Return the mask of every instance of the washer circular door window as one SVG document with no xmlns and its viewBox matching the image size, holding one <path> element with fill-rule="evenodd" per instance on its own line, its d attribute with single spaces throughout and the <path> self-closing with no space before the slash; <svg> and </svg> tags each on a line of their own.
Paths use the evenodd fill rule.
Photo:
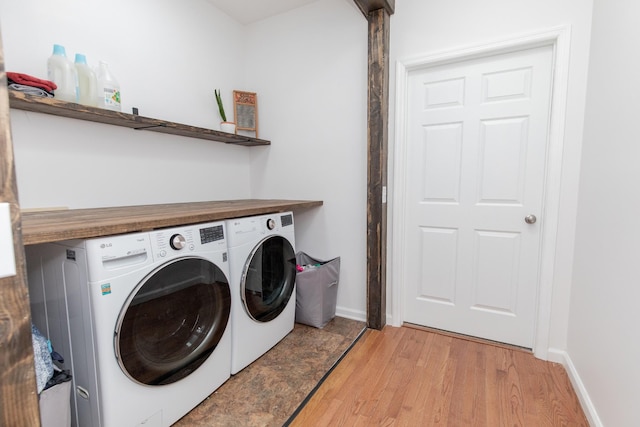
<svg viewBox="0 0 640 427">
<path fill-rule="evenodd" d="M 278 316 L 286 307 L 293 293 L 295 285 L 296 267 L 295 252 L 290 242 L 281 236 L 270 236 L 261 241 L 250 254 L 244 268 L 241 279 L 240 288 L 243 303 L 247 314 L 253 319 L 259 322 L 269 322 Z"/>
<path fill-rule="evenodd" d="M 127 301 L 120 314 L 115 333 L 116 356 L 121 368 L 127 376 L 139 383 L 150 385 L 162 385 L 176 382 L 195 371 L 213 352 L 226 329 L 230 314 L 231 300 L 228 279 L 222 270 L 214 264 L 202 258 L 190 257 L 177 259 L 156 269 L 138 285 Z"/>
</svg>

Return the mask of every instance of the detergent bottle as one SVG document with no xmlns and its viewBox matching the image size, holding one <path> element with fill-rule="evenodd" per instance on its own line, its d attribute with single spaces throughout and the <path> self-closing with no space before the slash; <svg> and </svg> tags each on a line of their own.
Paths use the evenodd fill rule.
<svg viewBox="0 0 640 427">
<path fill-rule="evenodd" d="M 121 111 L 121 101 L 120 86 L 116 78 L 112 75 L 106 62 L 100 60 L 97 74 L 99 99 L 98 105 L 99 107 L 115 111 Z"/>
<path fill-rule="evenodd" d="M 77 102 L 77 75 L 74 65 L 66 56 L 65 47 L 54 43 L 53 53 L 49 58 L 47 62 L 47 70 L 48 80 L 52 81 L 58 86 L 54 93 L 55 99 L 70 102 Z"/>
<path fill-rule="evenodd" d="M 76 53 L 75 58 L 75 65 L 78 81 L 78 102 L 81 104 L 96 107 L 98 104 L 97 79 L 94 72 L 87 63 L 85 55 L 83 54 Z"/>
</svg>

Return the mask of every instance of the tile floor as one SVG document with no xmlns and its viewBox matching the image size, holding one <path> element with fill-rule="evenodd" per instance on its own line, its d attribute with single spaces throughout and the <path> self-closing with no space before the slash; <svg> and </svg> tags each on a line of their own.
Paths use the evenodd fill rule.
<svg viewBox="0 0 640 427">
<path fill-rule="evenodd" d="M 317 384 L 358 337 L 365 327 L 365 323 L 339 317 L 336 317 L 322 329 L 296 324 L 294 330 L 271 350 L 242 371 L 232 377 L 209 397 L 175 424 L 174 427 L 280 427 L 286 423 Z"/>
</svg>

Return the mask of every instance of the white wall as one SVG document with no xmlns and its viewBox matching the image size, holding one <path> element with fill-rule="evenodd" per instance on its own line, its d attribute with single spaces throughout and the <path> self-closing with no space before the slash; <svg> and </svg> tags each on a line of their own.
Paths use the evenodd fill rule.
<svg viewBox="0 0 640 427">
<path fill-rule="evenodd" d="M 324 207 L 296 214 L 297 248 L 322 259 L 341 255 L 342 265 L 338 314 L 364 320 L 366 313 L 366 179 L 367 21 L 351 0 L 323 0 L 248 26 L 242 26 L 203 0 L 176 1 L 78 0 L 26 0 L 22 2 L 0 0 L 0 18 L 7 69 L 46 78 L 46 63 L 54 43 L 65 45 L 68 58 L 78 52 L 86 54 L 90 64 L 105 59 L 121 84 L 124 113 L 137 106 L 141 115 L 216 129 L 219 121 L 212 90 L 221 87 L 229 116 L 233 117 L 231 91 L 237 89 L 258 92 L 259 136 L 272 141 L 271 147 L 234 147 L 207 141 L 138 131 L 21 111 L 11 110 L 19 194 L 22 208 L 66 206 L 72 208 L 247 198 L 323 199 Z M 14 19 L 29 12 L 30 19 Z"/>
<path fill-rule="evenodd" d="M 637 329 L 640 319 L 638 304 L 640 300 L 640 275 L 638 264 L 640 235 L 638 183 L 640 176 L 637 122 L 640 66 L 640 30 L 636 20 L 640 13 L 640 4 L 632 0 L 595 0 L 588 91 L 577 222 L 575 259 L 568 341 L 568 351 L 599 415 L 603 425 L 621 427 L 640 425 L 640 416 L 636 407 L 640 393 L 640 345 Z"/>
<path fill-rule="evenodd" d="M 519 0 L 489 0 L 481 2 L 466 0 L 431 1 L 413 0 L 404 0 L 396 3 L 396 12 L 391 18 L 391 80 L 390 173 L 393 178 L 394 125 L 395 67 L 396 62 L 453 50 L 505 40 L 559 26 L 571 26 L 571 53 L 568 80 L 562 182 L 553 182 L 551 186 L 562 186 L 558 230 L 558 236 L 553 283 L 553 301 L 549 339 L 549 347 L 564 349 L 566 344 L 574 234 L 574 221 L 576 212 L 580 149 L 582 134 L 592 1 L 576 0 L 545 0 L 541 1 Z"/>
<path fill-rule="evenodd" d="M 367 21 L 352 0 L 320 0 L 311 4 L 249 26 L 247 34 L 247 89 L 258 92 L 260 132 L 269 135 L 273 142 L 271 147 L 252 150 L 251 173 L 253 196 L 259 198 L 298 198 L 324 200 L 324 206 L 296 215 L 296 248 L 318 258 L 341 257 L 341 272 L 337 308 L 338 315 L 364 320 L 366 315 L 366 196 L 367 174 Z"/>
<path fill-rule="evenodd" d="M 0 19 L 7 70 L 46 78 L 46 62 L 55 43 L 64 45 L 71 60 L 77 52 L 86 54 L 91 66 L 103 59 L 108 62 L 121 87 L 124 113 L 137 106 L 141 115 L 198 126 L 217 129 L 220 121 L 213 93 L 213 88 L 221 88 L 228 112 L 232 110 L 231 90 L 243 86 L 244 54 L 243 27 L 204 0 L 188 0 L 187 4 L 168 0 L 55 0 L 26 0 L 20 1 L 0 0 Z M 65 206 L 72 208 L 245 198 L 250 197 L 250 148 L 229 146 L 220 143 L 132 130 L 15 110 L 11 114 L 19 197 L 23 208 Z"/>
</svg>

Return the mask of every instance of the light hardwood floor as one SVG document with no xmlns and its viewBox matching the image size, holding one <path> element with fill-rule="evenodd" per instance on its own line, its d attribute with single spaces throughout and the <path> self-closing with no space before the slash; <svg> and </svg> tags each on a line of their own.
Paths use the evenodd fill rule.
<svg viewBox="0 0 640 427">
<path fill-rule="evenodd" d="M 290 425 L 294 427 L 306 426 L 430 426 L 434 425 L 455 426 L 589 426 L 566 373 L 561 365 L 542 361 L 525 351 L 503 347 L 407 327 L 397 328 L 387 326 L 382 331 L 368 330 L 328 377 Z"/>
</svg>

